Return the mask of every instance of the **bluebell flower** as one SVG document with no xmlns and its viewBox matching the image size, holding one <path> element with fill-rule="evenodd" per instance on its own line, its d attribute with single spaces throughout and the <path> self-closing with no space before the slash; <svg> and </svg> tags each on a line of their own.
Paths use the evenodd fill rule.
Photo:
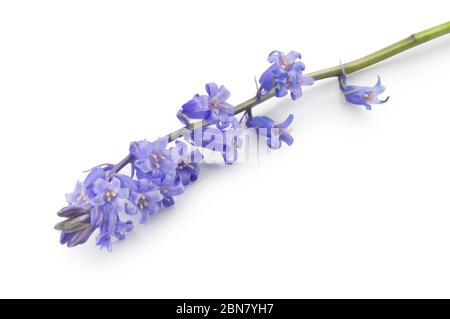
<svg viewBox="0 0 450 319">
<path fill-rule="evenodd" d="M 342 74 L 339 78 L 340 88 L 346 100 L 352 104 L 361 105 L 365 106 L 367 110 L 371 110 L 371 104 L 382 104 L 388 101 L 390 97 L 389 96 L 383 100 L 381 100 L 377 97 L 385 91 L 385 87 L 381 84 L 381 80 L 379 76 L 376 84 L 372 87 L 357 86 L 351 85 L 347 85 L 347 76 L 343 68 Z"/>
<path fill-rule="evenodd" d="M 118 210 L 122 211 L 122 209 L 127 202 L 129 196 L 130 190 L 127 188 L 122 188 L 120 180 L 116 177 L 113 177 L 110 182 L 103 179 L 98 179 L 94 182 L 94 186 L 93 190 L 96 196 L 89 202 L 95 206 L 102 206 L 109 203 L 113 204 Z"/>
<path fill-rule="evenodd" d="M 100 233 L 97 237 L 96 244 L 111 251 L 113 237 L 119 240 L 123 239 L 125 231 L 131 231 L 133 227 L 132 221 L 122 222 L 117 214 L 122 213 L 133 215 L 137 213 L 137 208 L 129 199 L 130 189 L 121 187 L 121 182 L 117 177 L 113 177 L 110 182 L 103 179 L 97 179 L 93 185 L 93 191 L 95 195 L 89 202 L 93 206 L 90 212 L 90 224 L 96 228 L 100 227 Z"/>
<path fill-rule="evenodd" d="M 100 246 L 100 248 L 105 248 L 109 251 L 113 250 L 112 249 L 112 243 L 114 237 L 118 240 L 123 240 L 125 236 L 125 232 L 129 232 L 133 229 L 133 225 L 132 221 L 122 222 L 119 218 L 117 211 L 117 207 L 110 202 L 104 204 L 106 205 L 101 206 L 102 216 L 102 221 L 100 225 L 100 232 L 96 239 L 96 245 Z"/>
<path fill-rule="evenodd" d="M 167 176 L 175 177 L 177 165 L 170 156 L 170 152 L 167 148 L 168 142 L 168 138 L 160 138 L 154 142 L 142 141 L 132 142 L 130 146 L 130 153 L 134 156 L 134 160 L 133 164 L 136 169 L 138 178 L 163 178 Z"/>
<path fill-rule="evenodd" d="M 83 182 L 77 181 L 74 191 L 65 195 L 67 202 L 71 205 L 76 205 L 81 206 L 88 203 L 91 198 L 95 196 L 93 189 L 92 190 L 94 181 L 100 178 L 106 178 L 106 175 L 110 167 L 94 167 L 89 173 Z"/>
<path fill-rule="evenodd" d="M 118 213 L 125 213 L 129 215 L 132 215 L 136 214 L 136 208 L 129 199 L 130 189 L 121 187 L 121 182 L 117 177 L 113 177 L 111 181 L 109 182 L 103 179 L 97 179 L 94 183 L 93 189 L 95 196 L 89 202 L 94 206 L 91 212 L 91 225 L 98 226 L 102 222 L 103 216 L 102 207 L 109 205 L 113 207 Z"/>
<path fill-rule="evenodd" d="M 213 151 L 220 152 L 226 164 L 233 164 L 237 160 L 239 148 L 242 146 L 242 140 L 240 136 L 242 132 L 242 128 L 238 122 L 235 120 L 231 122 L 232 126 L 225 130 L 211 127 L 201 128 L 197 128 L 193 130 L 190 139 L 193 144 Z"/>
<path fill-rule="evenodd" d="M 168 177 L 166 177 L 161 180 L 159 179 L 153 179 L 152 182 L 158 186 L 158 189 L 163 197 L 162 204 L 166 207 L 171 207 L 174 203 L 174 196 L 180 195 L 185 191 L 185 187 L 182 183 L 180 179 Z"/>
<path fill-rule="evenodd" d="M 66 194 L 66 198 L 67 202 L 71 205 L 83 205 L 88 203 L 89 199 L 88 195 L 87 194 L 87 189 L 84 183 L 77 181 L 74 192 L 72 193 Z"/>
<path fill-rule="evenodd" d="M 118 175 L 112 178 L 109 183 L 106 179 L 106 171 L 102 169 L 94 169 L 83 183 L 78 182 L 76 186 L 75 192 L 67 196 L 70 205 L 60 210 L 58 215 L 67 219 L 57 224 L 55 228 L 62 231 L 60 240 L 61 244 L 66 244 L 70 247 L 86 242 L 95 229 L 100 228 L 100 233 L 96 239 L 96 244 L 111 251 L 113 238 L 120 240 L 125 237 L 125 232 L 131 231 L 133 227 L 132 221 L 128 221 L 124 222 L 120 220 L 119 213 L 124 213 L 130 215 L 136 214 L 137 208 L 129 199 L 130 192 L 129 188 L 122 187 L 122 183 L 134 188 L 132 181 L 124 175 Z M 93 195 L 86 195 L 86 191 L 88 186 Z M 84 197 L 81 201 L 81 197 L 87 196 L 87 204 Z M 94 181 L 92 178 L 102 176 Z"/>
<path fill-rule="evenodd" d="M 150 181 L 146 179 L 140 179 L 137 184 L 137 190 L 131 192 L 130 199 L 135 205 L 137 207 L 140 218 L 140 224 L 146 224 L 148 220 L 150 215 L 155 215 L 161 207 L 161 202 L 164 198 L 164 197 L 159 190 L 159 187 Z"/>
<path fill-rule="evenodd" d="M 219 87 L 214 83 L 210 83 L 205 86 L 208 95 L 196 95 L 189 101 L 183 105 L 177 116 L 183 124 L 189 123 L 189 119 L 202 119 L 211 124 L 216 124 L 220 126 L 228 126 L 228 120 L 230 116 L 233 116 L 234 112 L 234 107 L 226 102 L 230 95 L 230 92 L 223 86 Z"/>
<path fill-rule="evenodd" d="M 196 149 L 190 152 L 189 152 L 186 144 L 180 141 L 176 141 L 175 151 L 176 151 L 178 156 L 177 167 L 177 176 L 181 181 L 181 183 L 185 186 L 197 180 L 198 176 L 200 172 L 200 167 L 198 163 L 203 159 L 203 155 Z"/>
<path fill-rule="evenodd" d="M 269 54 L 268 61 L 273 64 L 261 75 L 259 82 L 262 89 L 262 94 L 265 94 L 271 90 L 274 89 L 275 96 L 280 97 L 286 96 L 289 90 L 291 93 L 291 98 L 294 100 L 302 95 L 302 86 L 308 86 L 313 84 L 314 80 L 312 78 L 302 75 L 306 65 L 299 60 L 301 57 L 300 53 L 292 51 L 285 55 L 283 52 L 278 51 L 274 51 Z"/>
<path fill-rule="evenodd" d="M 256 116 L 251 119 L 247 122 L 247 126 L 250 127 L 255 128 L 258 134 L 267 137 L 266 143 L 270 148 L 275 149 L 279 149 L 284 141 L 287 145 L 291 145 L 293 142 L 293 137 L 289 133 L 289 127 L 293 120 L 293 116 L 291 113 L 286 120 L 282 123 L 276 124 L 274 120 L 266 116 Z"/>
</svg>

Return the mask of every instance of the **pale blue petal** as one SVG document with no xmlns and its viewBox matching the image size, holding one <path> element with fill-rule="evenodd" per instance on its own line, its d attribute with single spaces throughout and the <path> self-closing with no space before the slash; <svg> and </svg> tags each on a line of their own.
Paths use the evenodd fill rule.
<svg viewBox="0 0 450 319">
<path fill-rule="evenodd" d="M 205 87 L 206 91 L 210 98 L 211 97 L 215 97 L 219 90 L 217 84 L 215 83 L 209 83 L 205 85 Z"/>
<path fill-rule="evenodd" d="M 288 128 L 291 124 L 294 118 L 294 115 L 292 114 L 290 114 L 286 120 L 281 123 L 278 124 L 273 127 L 275 127 L 284 129 Z"/>
<path fill-rule="evenodd" d="M 94 186 L 93 189 L 94 193 L 98 195 L 98 194 L 102 194 L 107 188 L 108 190 L 109 184 L 106 180 L 102 179 L 98 179 L 94 182 Z"/>
</svg>

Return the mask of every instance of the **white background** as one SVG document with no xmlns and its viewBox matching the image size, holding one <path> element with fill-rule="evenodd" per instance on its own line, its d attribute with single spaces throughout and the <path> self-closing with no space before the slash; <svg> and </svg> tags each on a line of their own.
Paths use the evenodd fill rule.
<svg viewBox="0 0 450 319">
<path fill-rule="evenodd" d="M 146 297 L 151 298 L 190 297 L 299 297 L 450 297 L 450 111 L 449 106 L 450 36 L 442 37 L 349 77 L 353 84 L 373 85 L 379 73 L 392 100 L 370 112 L 344 102 L 335 79 L 324 80 L 307 89 L 299 101 L 273 100 L 257 108 L 257 114 L 268 114 L 279 121 L 294 113 L 294 146 L 282 148 L 276 156 L 260 164 L 212 165 L 203 168 L 200 179 L 178 199 L 175 207 L 162 211 L 145 226 L 139 226 L 109 253 L 98 249 L 92 241 L 73 249 L 58 245 L 59 234 L 52 227 L 59 220 L 55 214 L 65 203 L 64 194 L 70 192 L 84 170 L 104 162 L 118 162 L 127 152 L 130 140 L 153 139 L 179 127 L 175 114 L 179 107 L 195 93 L 203 93 L 204 83 L 212 81 L 226 85 L 232 92 L 231 102 L 236 104 L 255 94 L 254 80 L 268 65 L 266 57 L 271 50 L 300 50 L 309 72 L 355 59 L 414 33 L 449 20 L 449 1 L 256 1 L 0 1 L 0 115 L 1 164 L 0 297 Z"/>
</svg>

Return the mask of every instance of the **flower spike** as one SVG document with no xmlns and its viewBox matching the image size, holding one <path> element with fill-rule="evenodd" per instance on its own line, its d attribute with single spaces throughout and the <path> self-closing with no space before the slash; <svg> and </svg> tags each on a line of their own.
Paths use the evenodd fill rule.
<svg viewBox="0 0 450 319">
<path fill-rule="evenodd" d="M 301 96 L 303 86 L 312 85 L 317 80 L 338 76 L 341 90 L 347 101 L 359 105 L 363 105 L 370 110 L 372 104 L 384 104 L 389 98 L 381 100 L 377 97 L 385 90 L 379 77 L 375 86 L 367 87 L 348 85 L 345 70 L 339 71 L 339 66 L 326 69 L 309 74 L 304 75 L 305 65 L 300 61 L 301 55 L 294 50 L 286 54 L 279 51 L 274 51 L 269 54 L 270 67 L 261 75 L 255 96 L 233 107 L 228 101 L 230 93 L 225 87 L 210 83 L 206 84 L 206 95 L 197 94 L 182 106 L 177 116 L 184 126 L 159 139 L 150 141 L 143 140 L 130 143 L 128 155 L 115 165 L 99 165 L 90 170 L 85 179 L 76 183 L 74 191 L 66 195 L 67 205 L 56 214 L 64 219 L 54 226 L 60 233 L 60 243 L 72 247 L 85 243 L 95 233 L 95 244 L 110 251 L 114 242 L 123 240 L 126 233 L 132 231 L 134 226 L 133 218 L 138 219 L 140 223 L 147 223 L 150 218 L 162 209 L 174 205 L 176 197 L 184 193 L 187 187 L 198 179 L 203 157 L 201 150 L 206 149 L 214 150 L 221 154 L 226 165 L 236 163 L 239 149 L 242 145 L 242 133 L 245 128 L 250 128 L 265 138 L 268 146 L 275 149 L 281 148 L 282 142 L 290 146 L 293 142 L 289 127 L 293 120 L 293 115 L 289 115 L 286 120 L 278 124 L 272 119 L 266 116 L 253 116 L 251 109 L 274 96 L 281 97 L 289 93 L 293 101 Z M 358 70 L 401 52 L 450 32 L 450 24 L 448 22 L 415 34 L 390 46 L 349 63 Z M 119 173 L 128 165 L 132 165 L 130 174 Z M 235 116 L 239 113 L 245 113 L 239 121 Z M 190 120 L 201 120 L 194 123 Z M 180 141 L 183 137 L 186 142 Z"/>
</svg>

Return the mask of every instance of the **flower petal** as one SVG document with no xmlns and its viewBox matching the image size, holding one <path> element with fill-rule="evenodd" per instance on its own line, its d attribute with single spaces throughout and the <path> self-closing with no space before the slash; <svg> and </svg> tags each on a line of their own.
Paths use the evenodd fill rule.
<svg viewBox="0 0 450 319">
<path fill-rule="evenodd" d="M 176 196 L 182 194 L 185 190 L 185 189 L 184 185 L 180 182 L 172 186 L 168 187 L 168 192 L 166 193 L 170 196 Z"/>
<path fill-rule="evenodd" d="M 288 133 L 287 132 L 283 132 L 280 136 L 279 139 L 284 142 L 289 146 L 292 145 L 293 141 L 293 137 Z"/>
<path fill-rule="evenodd" d="M 154 145 L 154 144 L 149 142 L 145 140 L 141 140 L 143 141 L 131 142 L 129 150 L 130 150 L 130 154 L 134 156 L 137 159 L 147 158 L 152 151 L 153 151 Z"/>
<path fill-rule="evenodd" d="M 262 74 L 259 80 L 259 82 L 262 88 L 267 92 L 271 90 L 273 86 L 274 82 L 273 80 L 274 76 L 274 70 L 278 67 L 274 64 L 273 64 Z"/>
<path fill-rule="evenodd" d="M 301 85 L 306 86 L 310 86 L 314 84 L 314 79 L 310 77 L 305 76 L 301 76 L 300 83 L 301 81 Z"/>
<path fill-rule="evenodd" d="M 219 91 L 218 87 L 216 83 L 209 83 L 205 85 L 205 87 L 206 91 L 210 98 L 211 97 L 215 97 L 218 91 Z"/>
<path fill-rule="evenodd" d="M 115 177 L 113 177 L 111 181 L 109 187 L 108 185 L 108 189 L 115 193 L 118 193 L 120 189 L 121 185 L 121 183 L 119 179 Z"/>
<path fill-rule="evenodd" d="M 284 57 L 284 54 L 282 52 L 278 51 L 273 51 L 269 54 L 268 59 L 268 60 L 271 64 L 272 63 L 278 62 L 281 58 L 282 57 Z"/>
<path fill-rule="evenodd" d="M 301 54 L 295 51 L 290 51 L 289 53 L 285 55 L 284 59 L 286 63 L 294 63 L 296 59 L 301 59 Z"/>
<path fill-rule="evenodd" d="M 224 102 L 229 98 L 231 94 L 229 90 L 228 90 L 222 85 L 215 95 L 219 102 Z"/>
<path fill-rule="evenodd" d="M 105 202 L 104 194 L 102 193 L 89 200 L 91 201 L 89 202 L 95 206 L 100 206 L 104 205 L 106 201 Z"/>
<path fill-rule="evenodd" d="M 93 190 L 96 195 L 101 194 L 109 187 L 109 183 L 105 180 L 100 178 L 94 182 L 94 185 Z"/>
<path fill-rule="evenodd" d="M 279 138 L 280 137 L 275 136 L 271 138 L 268 138 L 266 142 L 266 143 L 270 148 L 275 149 L 279 149 L 281 146 L 281 142 Z"/>
<path fill-rule="evenodd" d="M 273 127 L 275 127 L 284 129 L 288 128 L 291 124 L 294 118 L 294 115 L 292 114 L 290 114 L 286 120 L 281 123 L 278 124 Z"/>
<path fill-rule="evenodd" d="M 100 207 L 96 206 L 95 206 L 91 209 L 90 214 L 90 222 L 93 227 L 98 228 L 103 222 L 103 211 Z"/>
<path fill-rule="evenodd" d="M 103 180 L 106 176 L 106 174 L 105 170 L 99 167 L 95 167 L 97 168 L 92 169 L 85 179 L 84 182 L 87 188 L 88 187 L 94 184 L 95 181 L 100 178 L 100 179 L 103 178 Z"/>
<path fill-rule="evenodd" d="M 116 193 L 119 198 L 128 199 L 130 195 L 130 189 L 126 188 L 120 188 Z"/>
<path fill-rule="evenodd" d="M 151 161 L 147 158 L 147 159 L 140 161 L 136 161 L 134 164 L 134 166 L 144 173 L 148 173 L 152 171 L 153 169 Z"/>
<path fill-rule="evenodd" d="M 255 116 L 247 122 L 247 126 L 249 127 L 262 128 L 271 128 L 275 123 L 272 119 L 266 116 Z"/>
</svg>

